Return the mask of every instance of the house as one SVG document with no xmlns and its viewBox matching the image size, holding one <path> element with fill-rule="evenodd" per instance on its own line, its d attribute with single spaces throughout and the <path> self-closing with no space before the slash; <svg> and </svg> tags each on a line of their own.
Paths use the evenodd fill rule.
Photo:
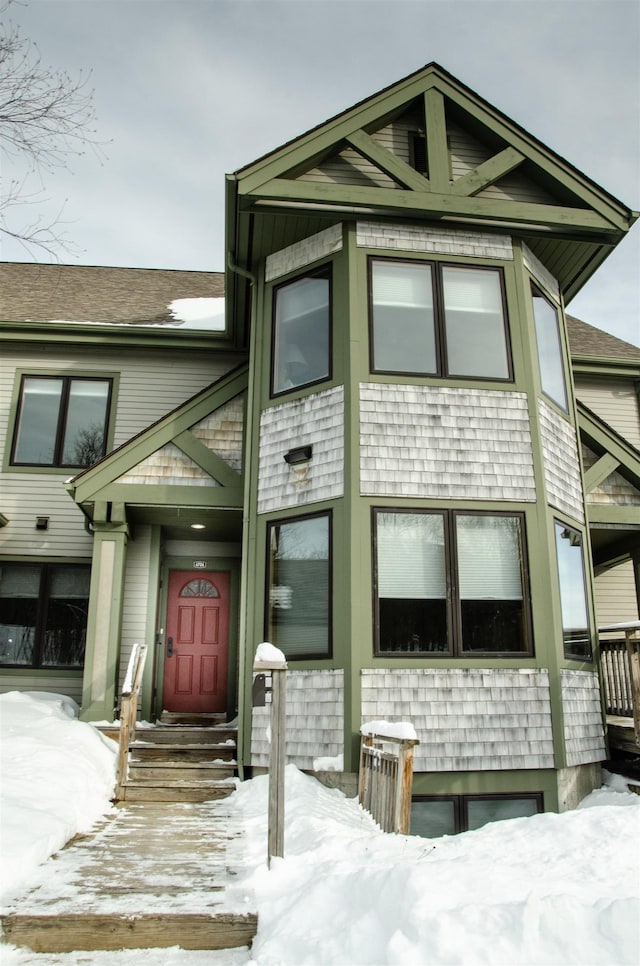
<svg viewBox="0 0 640 966">
<path fill-rule="evenodd" d="M 638 609 L 630 579 L 640 551 L 640 452 L 627 428 L 640 376 L 636 351 L 584 326 L 570 322 L 576 391 L 573 384 L 564 307 L 624 236 L 638 216 L 437 65 L 433 63 L 227 177 L 226 328 L 190 332 L 175 302 L 221 295 L 222 278 L 216 274 L 4 265 L 6 291 L 20 292 L 18 273 L 41 271 L 38 305 L 17 301 L 0 312 L 12 352 L 3 389 L 3 528 L 0 532 L 1 592 L 13 637 L 1 687 L 73 688 L 87 720 L 111 719 L 132 643 L 144 640 L 152 650 L 141 701 L 144 718 L 164 709 L 239 713 L 240 767 L 258 769 L 267 765 L 266 709 L 251 707 L 252 659 L 258 641 L 271 640 L 287 655 L 287 754 L 303 769 L 337 768 L 322 778 L 348 788 L 357 768 L 360 724 L 372 719 L 411 720 L 418 731 L 414 780 L 416 828 L 453 832 L 498 817 L 571 807 L 599 781 L 599 764 L 607 754 L 599 675 L 596 605 L 616 609 L 608 574 L 625 573 L 624 618 Z M 44 415 L 57 432 L 55 447 L 27 448 Z M 61 411 L 89 451 L 68 456 Z M 44 613 L 66 614 L 50 632 Z"/>
</svg>

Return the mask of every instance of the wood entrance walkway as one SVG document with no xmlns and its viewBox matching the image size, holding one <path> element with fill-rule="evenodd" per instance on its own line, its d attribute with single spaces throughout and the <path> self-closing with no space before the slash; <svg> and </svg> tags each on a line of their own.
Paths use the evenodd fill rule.
<svg viewBox="0 0 640 966">
<path fill-rule="evenodd" d="M 76 950 L 106 950 L 179 946 L 185 949 L 224 949 L 250 945 L 257 928 L 257 917 L 243 890 L 233 883 L 242 862 L 242 827 L 231 805 L 233 798 L 203 803 L 140 803 L 117 808 L 96 830 L 85 836 L 76 836 L 64 849 L 41 866 L 29 890 L 14 901 L 2 919 L 3 941 L 39 952 L 68 952 Z"/>
</svg>

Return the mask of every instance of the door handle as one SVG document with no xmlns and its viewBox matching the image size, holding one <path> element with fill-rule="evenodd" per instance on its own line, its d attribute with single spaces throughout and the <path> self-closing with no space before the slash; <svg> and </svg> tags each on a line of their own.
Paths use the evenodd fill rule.
<svg viewBox="0 0 640 966">
<path fill-rule="evenodd" d="M 173 655 L 173 638 L 170 636 L 167 641 L 167 656 L 170 657 Z"/>
</svg>

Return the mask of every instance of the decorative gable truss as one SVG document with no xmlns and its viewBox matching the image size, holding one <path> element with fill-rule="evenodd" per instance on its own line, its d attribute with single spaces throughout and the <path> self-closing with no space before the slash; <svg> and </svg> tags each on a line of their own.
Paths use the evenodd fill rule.
<svg viewBox="0 0 640 966">
<path fill-rule="evenodd" d="M 239 212 L 256 214 L 296 209 L 314 216 L 353 217 L 374 210 L 381 216 L 466 222 L 525 231 L 532 235 L 531 245 L 543 262 L 553 269 L 567 299 L 575 293 L 635 221 L 635 214 L 436 64 L 432 64 L 232 175 Z M 549 228 L 557 241 L 564 241 L 565 247 L 555 251 L 549 248 Z M 575 246 L 569 258 L 565 243 L 569 238 Z"/>
<path fill-rule="evenodd" d="M 100 507 L 108 504 L 124 506 L 128 504 L 159 506 L 206 506 L 210 508 L 241 508 L 243 504 L 243 445 L 247 382 L 247 366 L 242 366 L 198 394 L 116 450 L 99 463 L 75 477 L 67 486 L 75 501 L 99 516 Z"/>
</svg>

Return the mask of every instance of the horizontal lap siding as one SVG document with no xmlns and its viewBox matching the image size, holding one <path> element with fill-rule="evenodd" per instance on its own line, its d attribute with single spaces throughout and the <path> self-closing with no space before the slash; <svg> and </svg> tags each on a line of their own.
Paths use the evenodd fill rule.
<svg viewBox="0 0 640 966">
<path fill-rule="evenodd" d="M 612 380 L 594 378 L 578 375 L 575 379 L 575 389 L 577 398 L 600 417 L 604 421 L 636 448 L 640 450 L 640 405 L 638 395 L 638 384 L 631 379 L 625 380 L 620 379 Z"/>
<path fill-rule="evenodd" d="M 633 564 L 630 560 L 607 571 L 595 579 L 596 612 L 599 626 L 632 621 L 639 620 Z M 624 635 L 620 632 L 604 635 L 609 638 L 619 638 Z"/>
<path fill-rule="evenodd" d="M 150 578 L 151 526 L 135 526 L 135 539 L 128 540 L 127 551 L 122 621 L 120 661 L 118 692 L 120 693 L 132 649 L 134 644 L 150 643 L 150 635 L 147 626 L 147 607 Z M 151 649 L 146 657 L 150 662 L 153 657 Z"/>
<path fill-rule="evenodd" d="M 72 698 L 80 707 L 82 696 L 82 678 L 78 676 L 72 676 L 63 671 L 51 672 L 30 672 L 26 669 L 23 673 L 8 675 L 0 672 L 0 693 L 4 694 L 13 691 L 27 691 L 42 692 L 63 695 Z"/>
<path fill-rule="evenodd" d="M 435 772 L 552 768 L 554 763 L 548 670 L 507 669 L 416 669 L 366 669 L 361 672 L 362 692 L 362 722 L 381 719 L 393 722 L 409 722 L 414 725 L 420 744 L 415 750 L 414 767 L 416 771 Z"/>
<path fill-rule="evenodd" d="M 8 457 L 7 449 L 11 444 L 13 429 L 8 422 L 17 368 L 28 372 L 47 371 L 120 373 L 119 391 L 114 402 L 117 408 L 114 446 L 120 445 L 215 380 L 235 364 L 239 358 L 197 352 L 184 359 L 178 367 L 175 362 L 175 352 L 112 350 L 108 346 L 88 349 L 53 346 L 47 351 L 35 350 L 29 354 L 4 347 L 0 363 L 0 450 Z M 62 473 L 32 472 L 7 472 L 2 475 L 0 509 L 9 519 L 9 525 L 0 530 L 0 555 L 7 557 L 22 555 L 45 557 L 56 556 L 91 556 L 92 540 L 84 528 L 84 518 L 62 485 L 75 471 Z M 50 516 L 49 530 L 45 532 L 35 531 L 35 518 L 38 514 Z"/>
</svg>

